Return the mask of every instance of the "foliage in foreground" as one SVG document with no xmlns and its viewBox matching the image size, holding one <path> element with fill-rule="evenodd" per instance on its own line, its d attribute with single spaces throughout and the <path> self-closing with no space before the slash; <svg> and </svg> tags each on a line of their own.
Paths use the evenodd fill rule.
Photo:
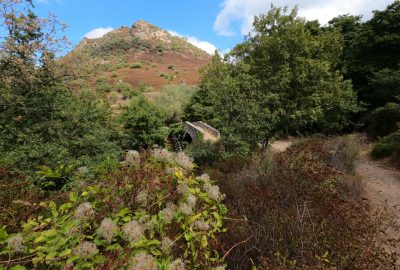
<svg viewBox="0 0 400 270">
<path fill-rule="evenodd" d="M 234 157 L 227 160 L 218 162 L 203 170 L 218 180 L 218 184 L 226 197 L 225 203 L 230 211 L 226 219 L 227 233 L 220 236 L 223 251 L 229 250 L 232 246 L 237 245 L 226 258 L 228 269 L 252 269 L 254 263 L 261 269 L 393 269 L 398 255 L 388 252 L 381 247 L 383 245 L 394 250 L 399 243 L 396 239 L 383 243 L 381 231 L 385 220 L 385 214 L 372 212 L 361 198 L 362 190 L 360 180 L 354 176 L 346 174 L 355 154 L 350 146 L 354 142 L 345 142 L 346 138 L 338 140 L 310 140 L 295 145 L 284 153 L 275 154 L 271 153 L 246 158 Z M 338 153 L 331 153 L 335 148 Z"/>
<path fill-rule="evenodd" d="M 162 149 L 154 149 L 151 154 L 140 154 L 135 151 L 128 152 L 125 165 L 101 177 L 97 183 L 69 193 L 69 198 L 60 203 L 53 201 L 46 201 L 39 204 L 43 209 L 41 214 L 30 219 L 22 225 L 22 231 L 8 235 L 5 228 L 0 228 L 1 263 L 10 266 L 23 265 L 28 268 L 65 269 L 144 269 L 148 270 L 155 269 L 225 269 L 218 265 L 222 262 L 215 251 L 217 242 L 215 238 L 216 234 L 222 231 L 222 218 L 227 209 L 221 203 L 223 196 L 207 175 L 196 177 L 190 172 L 194 167 L 193 161 L 182 153 L 175 154 Z"/>
</svg>

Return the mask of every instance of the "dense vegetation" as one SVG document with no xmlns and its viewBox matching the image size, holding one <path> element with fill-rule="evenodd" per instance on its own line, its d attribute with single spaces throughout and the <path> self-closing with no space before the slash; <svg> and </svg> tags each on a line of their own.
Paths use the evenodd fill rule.
<svg viewBox="0 0 400 270">
<path fill-rule="evenodd" d="M 253 147 L 258 143 L 265 146 L 273 136 L 310 132 L 340 132 L 354 125 L 351 119 L 352 114 L 359 112 L 361 108 L 358 103 L 350 81 L 343 80 L 343 76 L 337 66 L 340 60 L 342 37 L 337 31 L 326 31 L 314 34 L 304 19 L 298 17 L 296 9 L 287 14 L 286 9 L 273 8 L 266 14 L 255 18 L 253 32 L 244 43 L 237 45 L 224 60 L 215 55 L 212 63 L 204 72 L 200 89 L 193 98 L 191 104 L 186 111 L 186 118 L 207 121 L 221 129 L 224 134 L 235 134 L 236 138 Z"/>
<path fill-rule="evenodd" d="M 223 58 L 217 51 L 209 65 L 202 70 L 202 81 L 197 88 L 183 84 L 165 86 L 153 101 L 143 95 L 150 89 L 143 83 L 137 90 L 113 73 L 87 80 L 93 72 L 112 72 L 115 66 L 100 71 L 97 60 L 126 67 L 124 52 L 135 49 L 161 53 L 165 50 L 179 50 L 188 45 L 176 36 L 168 46 L 150 47 L 134 38 L 121 38 L 118 32 L 140 30 L 126 27 L 108 35 L 89 51 L 81 50 L 73 61 L 68 57 L 57 59 L 58 49 L 63 47 L 62 26 L 55 18 L 41 19 L 34 14 L 32 1 L 0 0 L 0 11 L 0 55 L 0 269 L 216 269 L 396 269 L 396 255 L 386 248 L 398 245 L 400 241 L 381 237 L 387 220 L 385 213 L 373 213 L 362 197 L 362 186 L 354 170 L 358 155 L 358 136 L 340 135 L 362 129 L 378 142 L 372 152 L 374 158 L 392 156 L 393 161 L 400 157 L 400 79 L 400 60 L 398 52 L 400 45 L 400 2 L 396 1 L 364 23 L 359 16 L 345 15 L 332 19 L 326 27 L 297 16 L 297 10 L 273 7 L 266 13 L 255 17 L 251 34 Z M 183 120 L 203 120 L 221 130 L 222 137 L 217 143 L 199 137 L 192 141 L 183 129 Z M 286 135 L 310 135 L 311 139 L 298 143 L 282 154 L 268 150 L 269 142 Z M 149 64 L 140 62 L 131 64 L 132 69 L 147 69 Z M 167 68 L 175 73 L 173 62 Z"/>
<path fill-rule="evenodd" d="M 280 266 L 284 269 L 328 269 L 333 266 L 339 269 L 390 269 L 396 259 L 396 254 L 391 255 L 381 247 L 380 239 L 383 219 L 379 213 L 372 217 L 367 205 L 360 203 L 363 188 L 356 176 L 352 174 L 358 151 L 356 137 L 352 136 L 336 139 L 313 139 L 302 142 L 281 154 L 265 153 L 245 158 L 232 158 L 218 162 L 216 166 L 205 167 L 204 171 L 218 179 L 219 188 L 227 194 L 225 203 L 229 210 L 226 220 L 227 232 L 220 237 L 224 251 L 235 244 L 240 243 L 227 257 L 228 269 L 250 269 L 253 264 L 259 265 L 259 269 L 275 269 Z M 398 242 L 387 241 L 386 245 L 396 246 Z"/>
</svg>

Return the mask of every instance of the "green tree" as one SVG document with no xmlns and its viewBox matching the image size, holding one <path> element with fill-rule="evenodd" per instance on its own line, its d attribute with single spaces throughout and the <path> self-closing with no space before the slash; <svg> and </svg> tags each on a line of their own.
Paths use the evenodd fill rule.
<svg viewBox="0 0 400 270">
<path fill-rule="evenodd" d="M 154 144 L 163 145 L 169 130 L 164 125 L 164 115 L 158 108 L 147 100 L 144 96 L 140 95 L 141 96 L 133 97 L 129 104 L 124 108 L 120 118 L 120 121 L 123 126 L 125 134 L 125 139 L 124 146 L 128 148 L 133 148 L 135 149 L 152 147 Z"/>
<path fill-rule="evenodd" d="M 176 123 L 180 121 L 183 113 L 184 108 L 186 107 L 189 102 L 191 97 L 195 90 L 195 88 L 185 85 L 168 85 L 163 87 L 163 88 L 159 95 L 155 98 L 154 103 L 165 115 L 168 122 Z"/>
<path fill-rule="evenodd" d="M 97 101 L 95 97 L 84 94 L 80 95 L 74 95 L 64 87 L 62 79 L 65 75 L 63 71 L 55 60 L 54 53 L 62 44 L 62 40 L 56 38 L 57 31 L 63 27 L 54 18 L 46 19 L 40 19 L 30 10 L 31 4 L 27 1 L 4 0 L 0 2 L 1 33 L 8 33 L 0 42 L 1 51 L 0 56 L 0 149 L 1 155 L 0 162 L 13 165 L 14 169 L 32 175 L 35 168 L 39 165 L 55 166 L 60 163 L 82 163 L 89 166 L 92 162 L 99 162 L 108 155 L 117 155 L 119 151 L 114 139 L 114 130 L 109 123 L 110 111 L 105 105 Z"/>
<path fill-rule="evenodd" d="M 396 77 L 400 69 L 400 56 L 398 52 L 400 45 L 400 1 L 396 0 L 384 10 L 380 11 L 374 11 L 373 17 L 365 23 L 360 23 L 360 16 L 340 16 L 331 20 L 330 25 L 334 28 L 339 30 L 344 36 L 344 52 L 342 56 L 342 61 L 345 73 L 345 77 L 351 79 L 361 101 L 365 102 L 368 106 L 369 112 L 378 107 L 382 106 L 387 102 L 393 102 L 396 95 L 400 95 L 400 86 L 399 81 Z"/>
<path fill-rule="evenodd" d="M 343 80 L 342 74 L 337 69 L 342 46 L 342 37 L 338 31 L 324 31 L 314 22 L 308 23 L 297 15 L 297 8 L 288 13 L 286 9 L 272 7 L 268 13 L 255 18 L 252 33 L 243 43 L 236 46 L 224 60 L 215 54 L 213 61 L 203 72 L 203 79 L 200 85 L 200 89 L 194 96 L 186 111 L 186 116 L 192 120 L 205 120 L 219 128 L 226 137 L 232 137 L 237 142 L 241 140 L 252 146 L 258 144 L 265 145 L 270 138 L 277 135 L 311 131 L 338 132 L 352 125 L 349 117 L 360 109 L 350 82 Z"/>
</svg>

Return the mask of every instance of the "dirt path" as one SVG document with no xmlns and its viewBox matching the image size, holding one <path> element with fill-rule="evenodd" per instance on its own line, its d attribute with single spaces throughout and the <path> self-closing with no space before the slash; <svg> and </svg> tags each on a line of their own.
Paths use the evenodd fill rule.
<svg viewBox="0 0 400 270">
<path fill-rule="evenodd" d="M 287 148 L 289 148 L 294 142 L 298 141 L 298 139 L 292 138 L 291 139 L 287 139 L 277 140 L 272 143 L 271 146 L 272 149 L 277 152 L 285 152 Z"/>
<path fill-rule="evenodd" d="M 385 165 L 384 162 L 371 160 L 368 155 L 372 147 L 364 145 L 362 148 L 361 156 L 356 168 L 357 174 L 360 175 L 364 185 L 365 196 L 373 205 L 379 209 L 383 209 L 386 205 L 388 209 L 389 213 L 393 214 L 395 222 L 400 225 L 400 172 Z M 389 237 L 400 238 L 400 230 L 396 229 L 389 229 L 386 232 Z M 400 254 L 400 245 L 394 250 Z"/>
</svg>

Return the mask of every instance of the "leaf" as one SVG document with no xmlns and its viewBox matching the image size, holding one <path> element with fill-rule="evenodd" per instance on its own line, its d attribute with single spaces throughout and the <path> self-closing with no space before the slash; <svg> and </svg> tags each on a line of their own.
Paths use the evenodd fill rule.
<svg viewBox="0 0 400 270">
<path fill-rule="evenodd" d="M 218 214 L 220 213 L 214 212 L 212 213 L 214 217 L 215 217 L 217 221 L 217 225 L 215 226 L 220 227 L 222 226 L 222 217 Z"/>
<path fill-rule="evenodd" d="M 115 245 L 111 245 L 106 248 L 107 251 L 109 251 L 122 250 L 122 247 L 118 244 L 113 244 Z"/>
<path fill-rule="evenodd" d="M 17 266 L 13 266 L 13 267 L 9 269 L 12 270 L 26 270 L 26 268 L 25 267 L 20 265 L 15 265 Z"/>
<path fill-rule="evenodd" d="M 1 227 L 0 228 L 0 242 L 2 242 L 8 238 L 8 236 L 7 232 L 5 228 L 5 226 Z"/>
<path fill-rule="evenodd" d="M 70 250 L 72 249 L 66 249 L 60 253 L 59 256 L 62 257 L 70 255 L 72 251 Z"/>
<path fill-rule="evenodd" d="M 39 235 L 36 239 L 35 237 L 34 243 L 36 243 L 34 244 L 42 242 L 47 238 L 43 235 Z"/>
<path fill-rule="evenodd" d="M 73 192 L 72 191 L 69 195 L 69 200 L 72 202 L 76 202 L 78 198 L 78 197 L 77 193 Z"/>
<path fill-rule="evenodd" d="M 125 208 L 121 210 L 117 215 L 119 217 L 125 216 L 127 214 L 131 212 L 129 208 Z"/>
<path fill-rule="evenodd" d="M 190 241 L 192 239 L 193 235 L 192 236 L 191 232 L 185 232 L 184 236 L 187 241 Z"/>
<path fill-rule="evenodd" d="M 205 248 L 208 246 L 208 242 L 207 237 L 206 235 L 202 235 L 201 240 L 201 245 L 204 249 Z"/>
<path fill-rule="evenodd" d="M 73 203 L 69 202 L 71 203 L 67 203 L 63 204 L 59 207 L 59 211 L 64 212 L 67 210 L 72 208 L 73 207 Z"/>
<path fill-rule="evenodd" d="M 55 251 L 50 251 L 46 257 L 45 256 L 46 261 L 49 261 L 53 259 L 57 254 L 57 252 Z"/>
<path fill-rule="evenodd" d="M 127 216 L 126 216 L 121 219 L 125 222 L 127 222 L 131 221 L 131 217 Z"/>
</svg>

